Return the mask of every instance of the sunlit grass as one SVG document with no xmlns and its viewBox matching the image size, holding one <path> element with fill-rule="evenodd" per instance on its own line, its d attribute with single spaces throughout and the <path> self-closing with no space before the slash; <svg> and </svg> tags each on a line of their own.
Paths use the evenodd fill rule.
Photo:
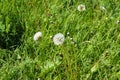
<svg viewBox="0 0 120 80">
<path fill-rule="evenodd" d="M 6 0 L 1 0 L 0 3 L 0 80 L 38 80 L 36 79 L 45 80 L 119 80 L 120 78 L 120 22 L 119 24 L 120 17 L 120 10 L 119 0 L 112 1 L 108 0 L 103 1 L 97 0 L 99 1 L 94 1 L 84 0 L 80 1 L 70 0 L 55 0 L 51 1 L 43 0 L 17 0 L 19 1 L 13 0 L 10 1 Z M 55 45 L 53 41 L 53 37 L 58 33 L 62 33 L 65 37 L 65 39 L 62 45 Z M 38 41 L 34 41 L 33 37 L 36 32 L 42 32 L 42 36 Z M 85 11 L 78 11 L 78 5 L 83 4 L 85 5 Z M 104 7 L 105 9 L 101 11 L 101 7 Z"/>
</svg>

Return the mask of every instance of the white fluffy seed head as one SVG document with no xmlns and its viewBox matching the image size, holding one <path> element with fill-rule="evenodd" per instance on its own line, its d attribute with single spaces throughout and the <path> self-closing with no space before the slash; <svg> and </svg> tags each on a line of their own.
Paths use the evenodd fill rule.
<svg viewBox="0 0 120 80">
<path fill-rule="evenodd" d="M 85 11 L 86 9 L 85 5 L 81 4 L 79 5 L 78 6 L 78 11 Z"/>
<path fill-rule="evenodd" d="M 53 41 L 55 45 L 58 45 L 63 44 L 65 38 L 63 34 L 61 33 L 56 34 L 53 38 Z"/>
<path fill-rule="evenodd" d="M 34 40 L 35 41 L 36 41 L 40 38 L 42 37 L 42 32 L 36 32 L 33 38 Z"/>
</svg>

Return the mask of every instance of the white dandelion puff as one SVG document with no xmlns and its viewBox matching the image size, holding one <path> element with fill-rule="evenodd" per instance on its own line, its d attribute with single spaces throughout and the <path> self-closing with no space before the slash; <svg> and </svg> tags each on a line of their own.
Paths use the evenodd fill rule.
<svg viewBox="0 0 120 80">
<path fill-rule="evenodd" d="M 86 9 L 85 5 L 81 4 L 78 6 L 78 11 L 85 11 Z"/>
<path fill-rule="evenodd" d="M 42 32 L 37 32 L 37 34 L 36 32 L 33 38 L 35 42 L 36 41 L 40 38 L 42 37 Z"/>
<path fill-rule="evenodd" d="M 56 34 L 53 38 L 53 41 L 55 45 L 58 45 L 63 44 L 65 38 L 63 34 L 61 33 Z"/>
</svg>

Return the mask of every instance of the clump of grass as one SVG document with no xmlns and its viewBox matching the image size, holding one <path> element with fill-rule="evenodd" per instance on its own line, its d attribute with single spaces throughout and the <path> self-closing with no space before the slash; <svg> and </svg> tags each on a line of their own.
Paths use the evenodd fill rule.
<svg viewBox="0 0 120 80">
<path fill-rule="evenodd" d="M 118 21 L 120 20 L 119 1 L 108 1 L 110 0 L 102 1 L 88 1 L 60 0 L 51 1 L 43 0 L 35 0 L 29 1 L 31 0 L 26 0 L 22 1 L 22 0 L 17 1 L 13 0 L 9 1 L 5 0 L 0 2 L 0 80 L 9 80 L 13 79 L 18 80 L 25 80 L 29 79 L 34 80 L 40 79 L 45 80 L 87 80 L 85 79 L 92 80 L 115 80 L 120 79 L 120 58 L 119 60 L 120 52 L 120 25 Z M 64 37 L 64 42 L 60 45 L 55 45 L 53 39 L 54 35 L 58 33 L 62 33 Z M 34 41 L 33 38 L 35 33 L 40 31 L 42 32 L 42 37 Z M 81 3 L 85 5 L 85 11 L 78 11 L 78 7 Z M 100 10 L 102 5 L 106 10 Z"/>
</svg>

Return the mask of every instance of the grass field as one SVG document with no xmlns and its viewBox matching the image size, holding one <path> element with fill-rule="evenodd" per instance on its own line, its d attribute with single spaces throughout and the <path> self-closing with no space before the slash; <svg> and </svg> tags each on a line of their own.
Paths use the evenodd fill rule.
<svg viewBox="0 0 120 80">
<path fill-rule="evenodd" d="M 120 80 L 120 0 L 0 0 L 0 80 Z M 54 45 L 53 38 L 56 33 L 61 33 L 65 36 L 65 40 L 63 44 L 59 45 Z M 34 42 L 33 37 L 36 32 L 42 32 L 42 37 L 38 40 Z M 77 6 L 81 4 L 85 5 L 86 11 L 79 11 Z"/>
</svg>

